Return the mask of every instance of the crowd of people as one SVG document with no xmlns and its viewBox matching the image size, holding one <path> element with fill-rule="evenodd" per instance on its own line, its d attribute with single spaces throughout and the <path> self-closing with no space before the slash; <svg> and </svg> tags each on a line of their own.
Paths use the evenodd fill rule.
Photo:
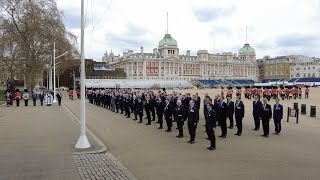
<svg viewBox="0 0 320 180">
<path fill-rule="evenodd" d="M 108 109 L 113 112 L 122 114 L 128 118 L 132 118 L 139 123 L 143 123 L 144 118 L 147 120 L 146 125 L 151 125 L 152 121 L 156 121 L 159 125 L 158 129 L 163 129 L 163 118 L 166 123 L 166 132 L 171 132 L 173 121 L 177 124 L 178 133 L 176 137 L 181 139 L 184 135 L 183 127 L 186 122 L 190 137 L 189 144 L 195 144 L 196 131 L 199 121 L 200 105 L 203 104 L 203 112 L 205 119 L 206 132 L 210 141 L 210 145 L 207 149 L 212 150 L 216 149 L 215 129 L 219 126 L 221 129 L 221 134 L 219 137 L 223 138 L 227 137 L 228 128 L 233 129 L 235 125 L 237 128 L 236 136 L 241 136 L 242 132 L 242 123 L 245 113 L 245 105 L 241 99 L 242 94 L 249 99 L 254 98 L 252 106 L 253 107 L 254 131 L 259 131 L 260 127 L 262 121 L 263 137 L 269 137 L 269 122 L 273 117 L 275 129 L 274 134 L 279 135 L 281 131 L 281 121 L 283 118 L 283 107 L 280 103 L 280 93 L 273 97 L 277 102 L 272 106 L 268 103 L 270 99 L 267 93 L 265 94 L 259 90 L 252 90 L 250 94 L 246 88 L 245 93 L 237 91 L 234 103 L 232 100 L 232 93 L 227 90 L 222 89 L 221 94 L 218 94 L 212 99 L 207 93 L 202 101 L 198 94 L 191 95 L 190 93 L 183 94 L 176 92 L 169 94 L 164 91 L 155 92 L 150 90 L 140 90 L 134 91 L 130 89 L 89 89 L 86 93 L 90 103 Z"/>
<path fill-rule="evenodd" d="M 33 106 L 36 106 L 39 99 L 40 103 L 40 104 L 42 107 L 45 101 L 46 106 L 51 106 L 53 101 L 53 93 L 49 91 L 35 90 L 33 90 L 31 94 L 29 93 L 27 89 L 25 89 L 22 93 L 18 90 L 17 88 L 15 93 L 13 93 L 7 90 L 5 94 L 5 97 L 7 104 L 8 107 L 13 106 L 13 105 L 15 101 L 16 107 L 20 107 L 20 103 L 21 99 L 24 103 L 24 106 L 28 106 L 29 105 L 29 101 L 30 97 L 32 101 L 33 102 Z M 56 97 L 58 101 L 59 106 L 61 105 L 62 95 L 59 91 L 58 92 L 56 95 Z"/>
</svg>

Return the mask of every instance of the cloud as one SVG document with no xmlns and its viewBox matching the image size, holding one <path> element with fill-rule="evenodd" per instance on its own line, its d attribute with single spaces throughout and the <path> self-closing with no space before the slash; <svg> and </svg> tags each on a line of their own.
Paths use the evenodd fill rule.
<svg viewBox="0 0 320 180">
<path fill-rule="evenodd" d="M 214 7 L 208 8 L 210 7 L 198 8 L 194 9 L 193 12 L 197 20 L 201 22 L 211 22 L 216 20 L 220 18 L 221 17 L 230 16 L 234 11 L 235 10 L 233 6 L 232 7 L 228 7 L 222 8 Z"/>
<path fill-rule="evenodd" d="M 319 35 L 307 34 L 292 34 L 288 35 L 285 35 L 281 37 L 278 37 L 278 39 L 276 41 L 277 46 L 284 47 L 304 47 L 313 46 L 320 42 L 320 37 Z"/>
</svg>

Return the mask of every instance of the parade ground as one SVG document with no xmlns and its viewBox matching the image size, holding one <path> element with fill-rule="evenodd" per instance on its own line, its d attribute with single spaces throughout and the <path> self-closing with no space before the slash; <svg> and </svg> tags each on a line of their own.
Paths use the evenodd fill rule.
<svg viewBox="0 0 320 180">
<path fill-rule="evenodd" d="M 122 115 L 88 103 L 86 104 L 87 126 L 93 133 L 108 149 L 107 153 L 111 154 L 125 166 L 137 179 L 146 180 L 193 180 L 197 179 L 206 180 L 216 179 L 221 180 L 239 179 L 241 180 L 256 179 L 262 180 L 277 179 L 288 180 L 295 179 L 299 180 L 304 179 L 317 180 L 320 176 L 320 157 L 319 153 L 320 147 L 320 116 L 319 107 L 317 107 L 317 118 L 310 117 L 310 105 L 319 105 L 320 97 L 320 89 L 311 88 L 309 99 L 279 101 L 284 107 L 284 118 L 282 122 L 282 131 L 279 136 L 271 134 L 274 130 L 273 120 L 270 121 L 270 138 L 261 137 L 262 127 L 259 132 L 252 131 L 254 124 L 252 116 L 252 100 L 243 99 L 245 106 L 245 117 L 243 121 L 243 132 L 241 137 L 235 136 L 236 128 L 228 130 L 227 138 L 223 139 L 218 137 L 221 132 L 218 126 L 216 131 L 217 143 L 217 149 L 213 151 L 206 150 L 210 143 L 206 138 L 202 106 L 200 110 L 200 120 L 197 130 L 195 144 L 188 144 L 189 136 L 186 123 L 184 127 L 184 137 L 180 139 L 176 138 L 177 132 L 175 122 L 172 133 L 165 132 L 166 126 L 165 121 L 163 130 L 157 129 L 158 125 L 153 121 L 151 126 L 145 126 L 146 120 L 140 124 L 130 118 L 126 118 Z M 67 94 L 63 94 L 62 106 L 42 107 L 10 107 L 0 106 L 0 179 L 83 179 L 77 164 L 79 160 L 72 155 L 75 151 L 74 146 L 79 136 L 79 125 L 72 118 L 68 110 L 77 118 L 80 113 L 80 101 L 76 99 L 72 101 L 67 98 Z M 297 125 L 295 118 L 290 118 L 290 123 L 286 122 L 287 107 L 293 107 L 294 102 L 307 105 L 307 114 L 299 116 L 299 121 Z M 174 90 L 183 93 L 187 92 L 192 94 L 199 93 L 202 102 L 205 92 L 213 98 L 215 94 L 221 94 L 219 89 L 206 89 L 204 90 Z M 96 147 L 94 139 L 89 136 L 90 143 Z M 270 100 L 270 104 L 274 105 L 274 100 Z M 121 179 L 130 179 L 123 175 Z M 94 179 L 94 177 L 88 177 L 87 179 Z M 168 93 L 173 91 L 168 89 Z"/>
</svg>

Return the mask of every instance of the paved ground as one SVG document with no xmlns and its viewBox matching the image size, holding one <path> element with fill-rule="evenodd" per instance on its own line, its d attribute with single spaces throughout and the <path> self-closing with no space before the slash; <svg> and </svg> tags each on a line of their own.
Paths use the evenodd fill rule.
<svg viewBox="0 0 320 180">
<path fill-rule="evenodd" d="M 209 151 L 205 148 L 209 146 L 203 126 L 199 125 L 197 131 L 196 143 L 192 145 L 185 143 L 190 139 L 185 125 L 185 137 L 181 139 L 176 139 L 177 131 L 168 134 L 162 130 L 158 130 L 155 123 L 151 126 L 146 126 L 130 119 L 124 118 L 123 115 L 113 113 L 105 109 L 88 104 L 87 107 L 87 123 L 90 130 L 94 132 L 116 158 L 120 160 L 138 179 L 153 180 L 173 179 L 171 180 L 217 179 L 221 180 L 228 179 L 242 179 L 246 180 L 251 179 L 280 179 L 284 180 L 298 179 L 296 180 L 306 179 L 317 180 L 320 176 L 319 168 L 320 166 L 320 157 L 319 153 L 320 145 L 319 137 L 320 133 L 320 118 L 311 118 L 307 115 L 301 116 L 299 124 L 295 124 L 293 118 L 289 123 L 283 122 L 283 132 L 280 136 L 272 135 L 268 139 L 261 137 L 262 131 L 258 132 L 252 131 L 253 125 L 251 101 L 244 100 L 246 107 L 246 116 L 244 119 L 244 129 L 242 137 L 232 135 L 237 131 L 235 129 L 229 130 L 227 139 L 217 139 L 217 151 Z M 297 100 L 297 102 L 307 104 L 307 114 L 309 114 L 309 105 L 317 105 L 320 100 L 319 89 L 311 89 L 312 94 L 309 100 Z M 65 100 L 64 102 L 75 114 L 79 115 L 79 100 L 71 101 Z M 201 99 L 207 91 L 212 96 L 221 91 L 217 90 L 187 90 L 182 92 L 190 92 L 192 93 L 199 92 Z M 283 105 L 292 107 L 294 101 L 289 102 L 285 101 Z M 270 128 L 272 133 L 274 128 L 273 123 L 270 123 Z M 220 135 L 220 129 L 218 128 L 216 134 Z M 200 124 L 204 124 L 202 115 Z"/>
<path fill-rule="evenodd" d="M 47 106 L 11 107 L 2 106 L 0 109 L 0 179 L 26 179 L 34 180 L 53 179 L 51 180 L 64 179 L 69 180 L 88 179 L 92 180 L 99 179 L 136 179 L 116 158 L 109 153 L 89 154 L 81 154 L 71 155 L 75 152 L 80 152 L 73 148 L 79 136 L 79 125 L 65 107 L 54 106 L 48 107 Z M 88 138 L 92 147 L 88 150 L 97 150 L 101 147 L 88 134 Z"/>
</svg>

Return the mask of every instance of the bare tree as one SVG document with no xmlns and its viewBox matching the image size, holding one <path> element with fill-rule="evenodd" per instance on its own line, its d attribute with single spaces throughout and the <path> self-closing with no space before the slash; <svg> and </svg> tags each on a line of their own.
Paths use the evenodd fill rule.
<svg viewBox="0 0 320 180">
<path fill-rule="evenodd" d="M 75 44 L 76 44 L 76 37 L 70 32 L 66 30 L 62 20 L 61 13 L 58 9 L 55 0 L 0 0 L 0 7 L 1 16 L 0 21 L 0 32 L 5 35 L 0 40 L 4 44 L 2 50 L 3 56 L 7 69 L 12 72 L 11 77 L 18 74 L 12 74 L 20 71 L 24 76 L 27 82 L 28 88 L 32 88 L 37 82 L 37 78 L 42 78 L 43 70 L 46 64 L 51 62 L 53 50 L 53 42 L 55 42 L 57 47 L 56 51 L 58 55 L 67 51 L 70 52 L 67 57 L 61 58 L 61 60 L 74 59 L 78 54 Z"/>
</svg>

